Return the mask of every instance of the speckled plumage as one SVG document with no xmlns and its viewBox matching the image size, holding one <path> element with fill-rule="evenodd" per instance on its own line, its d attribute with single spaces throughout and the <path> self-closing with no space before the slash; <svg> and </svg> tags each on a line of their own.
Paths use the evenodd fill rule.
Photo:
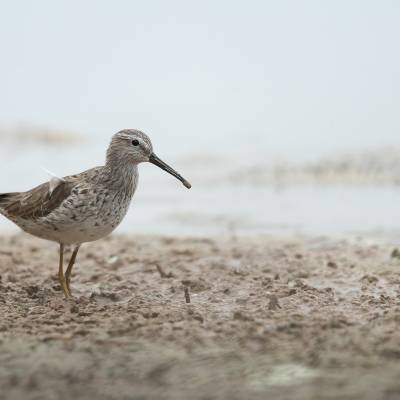
<svg viewBox="0 0 400 400">
<path fill-rule="evenodd" d="M 47 213 L 39 207 L 31 213 L 12 213 L 13 209 L 24 204 L 29 204 L 32 197 L 32 192 L 12 196 L 8 201 L 8 205 L 0 210 L 4 215 L 25 231 L 41 238 L 68 245 L 73 244 L 79 244 L 97 240 L 111 233 L 120 223 L 126 214 L 137 186 L 138 178 L 137 166 L 131 166 L 130 171 L 121 175 L 118 171 L 105 167 L 97 167 L 79 174 L 63 178 L 51 196 L 56 196 L 58 190 L 68 194 L 54 209 Z M 43 199 L 49 192 L 49 182 L 41 186 Z M 3 200 L 0 196 L 0 208 Z"/>
<path fill-rule="evenodd" d="M 76 253 L 82 243 L 94 241 L 108 235 L 121 223 L 127 212 L 138 183 L 138 164 L 142 162 L 152 162 L 181 180 L 186 187 L 190 188 L 190 184 L 155 155 L 150 139 L 143 132 L 136 130 L 123 130 L 114 135 L 109 146 L 105 165 L 74 175 L 63 178 L 55 178 L 27 192 L 0 194 L 0 213 L 15 223 L 23 230 L 31 234 L 44 239 L 54 241 L 60 244 L 60 282 L 66 296 L 70 296 L 69 280 L 72 267 L 76 256 L 75 251 L 67 271 L 65 278 L 62 272 L 62 257 L 65 245 L 74 245 Z"/>
</svg>

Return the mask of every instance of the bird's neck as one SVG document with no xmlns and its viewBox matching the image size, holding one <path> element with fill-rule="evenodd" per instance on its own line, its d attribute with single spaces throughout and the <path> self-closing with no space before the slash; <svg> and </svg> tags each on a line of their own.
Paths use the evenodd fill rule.
<svg viewBox="0 0 400 400">
<path fill-rule="evenodd" d="M 114 187 L 118 189 L 129 188 L 136 186 L 138 174 L 138 164 L 130 162 L 124 162 L 124 160 L 112 159 L 108 159 L 104 168 L 104 176 L 110 186 Z"/>
</svg>

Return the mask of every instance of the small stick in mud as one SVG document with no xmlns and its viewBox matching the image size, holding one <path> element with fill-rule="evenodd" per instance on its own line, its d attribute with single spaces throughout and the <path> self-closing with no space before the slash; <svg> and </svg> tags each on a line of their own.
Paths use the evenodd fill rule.
<svg viewBox="0 0 400 400">
<path fill-rule="evenodd" d="M 159 264 L 155 264 L 158 271 L 162 279 L 163 278 L 172 278 L 173 276 L 172 272 L 166 273 Z"/>
<path fill-rule="evenodd" d="M 276 295 L 270 295 L 269 298 L 270 301 L 269 302 L 268 309 L 271 310 L 281 309 L 281 307 L 279 303 L 278 298 Z"/>
<path fill-rule="evenodd" d="M 391 258 L 394 259 L 400 259 L 400 252 L 398 248 L 395 248 L 392 252 L 391 254 Z"/>
<path fill-rule="evenodd" d="M 189 288 L 188 286 L 184 286 L 184 290 L 185 298 L 186 303 L 191 303 L 190 292 L 189 293 Z"/>
</svg>

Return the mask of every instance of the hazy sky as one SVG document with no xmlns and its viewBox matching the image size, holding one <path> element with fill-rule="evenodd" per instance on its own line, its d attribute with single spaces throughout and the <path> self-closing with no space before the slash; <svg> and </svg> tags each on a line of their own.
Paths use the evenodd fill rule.
<svg viewBox="0 0 400 400">
<path fill-rule="evenodd" d="M 201 148 L 226 144 L 232 148 L 254 145 L 291 154 L 316 152 L 349 147 L 364 147 L 378 143 L 400 143 L 400 2 L 383 0 L 243 1 L 216 0 L 210 1 L 112 1 L 0 0 L 0 124 L 31 123 L 106 137 L 120 128 L 137 127 L 149 132 L 161 142 L 171 141 Z"/>
</svg>

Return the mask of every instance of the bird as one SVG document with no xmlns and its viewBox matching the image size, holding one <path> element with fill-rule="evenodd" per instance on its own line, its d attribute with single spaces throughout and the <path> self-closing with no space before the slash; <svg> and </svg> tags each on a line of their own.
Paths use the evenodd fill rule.
<svg viewBox="0 0 400 400">
<path fill-rule="evenodd" d="M 105 164 L 74 175 L 67 176 L 62 178 L 54 177 L 48 181 L 26 192 L 0 193 L 0 213 L 24 231 L 39 238 L 58 243 L 59 251 L 58 280 L 66 298 L 72 297 L 71 284 L 71 275 L 79 250 L 84 243 L 96 241 L 111 234 L 123 220 L 127 212 L 138 185 L 138 163 L 149 162 L 157 166 L 181 181 L 186 188 L 191 189 L 191 184 L 155 154 L 150 138 L 142 131 L 135 129 L 123 129 L 112 136 L 110 144 L 107 151 Z M 64 275 L 64 258 L 66 246 L 72 246 L 73 250 Z"/>
</svg>

